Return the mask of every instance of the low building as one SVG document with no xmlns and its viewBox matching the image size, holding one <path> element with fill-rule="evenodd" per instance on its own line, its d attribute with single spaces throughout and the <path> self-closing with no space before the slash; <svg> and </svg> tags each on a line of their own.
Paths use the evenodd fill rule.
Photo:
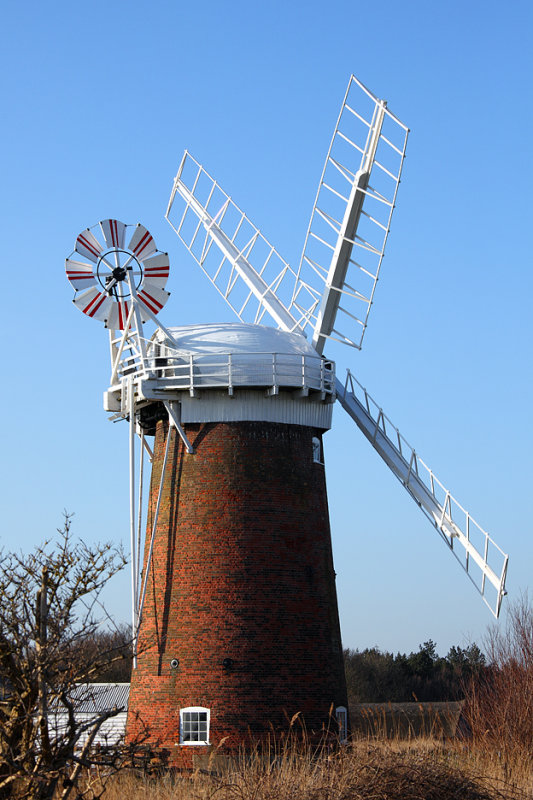
<svg viewBox="0 0 533 800">
<path fill-rule="evenodd" d="M 83 683 L 75 686 L 70 696 L 74 709 L 74 713 L 77 727 L 87 725 L 78 742 L 79 747 L 83 746 L 92 730 L 90 723 L 104 713 L 116 709 L 117 713 L 104 720 L 99 729 L 94 740 L 94 746 L 102 746 L 115 745 L 124 739 L 130 684 L 126 683 Z M 59 705 L 50 710 L 50 721 L 59 735 L 68 729 L 68 711 Z"/>
</svg>

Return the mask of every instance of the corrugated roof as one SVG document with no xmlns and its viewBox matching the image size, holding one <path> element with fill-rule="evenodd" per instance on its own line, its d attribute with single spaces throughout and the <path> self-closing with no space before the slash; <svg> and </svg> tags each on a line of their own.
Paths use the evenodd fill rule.
<svg viewBox="0 0 533 800">
<path fill-rule="evenodd" d="M 129 683 L 95 683 L 91 684 L 77 684 L 70 693 L 70 697 L 74 704 L 75 711 L 79 713 L 92 713 L 97 714 L 115 708 L 127 710 L 128 704 L 130 685 Z"/>
</svg>

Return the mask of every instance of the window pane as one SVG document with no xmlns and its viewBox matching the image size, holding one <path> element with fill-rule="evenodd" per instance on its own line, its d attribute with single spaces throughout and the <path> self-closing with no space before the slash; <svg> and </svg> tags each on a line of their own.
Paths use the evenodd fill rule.
<svg viewBox="0 0 533 800">
<path fill-rule="evenodd" d="M 181 715 L 181 741 L 189 743 L 206 743 L 208 740 L 209 726 L 209 715 L 207 711 L 183 711 Z"/>
</svg>

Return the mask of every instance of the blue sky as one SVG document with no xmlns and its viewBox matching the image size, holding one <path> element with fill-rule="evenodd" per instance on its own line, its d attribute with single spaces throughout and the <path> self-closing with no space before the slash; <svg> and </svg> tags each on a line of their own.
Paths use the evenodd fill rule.
<svg viewBox="0 0 533 800">
<path fill-rule="evenodd" d="M 2 547 L 28 549 L 55 531 L 64 508 L 75 512 L 75 531 L 87 539 L 128 540 L 127 431 L 108 423 L 100 401 L 108 379 L 107 331 L 74 308 L 63 264 L 81 230 L 108 216 L 145 224 L 171 258 L 170 299 L 161 317 L 166 325 L 231 319 L 231 315 L 163 219 L 173 177 L 183 150 L 188 148 L 294 266 L 298 261 L 322 165 L 349 75 L 353 72 L 411 128 L 405 167 L 380 280 L 362 352 L 346 348 L 332 352 L 340 376 L 348 365 L 437 475 L 510 556 L 508 586 L 510 599 L 531 586 L 533 551 L 531 512 L 532 392 L 531 146 L 532 8 L 529 2 L 413 2 L 245 3 L 111 2 L 4 3 L 1 75 L 4 120 L 1 131 L 4 388 L 2 395 Z M 409 651 L 431 637 L 443 655 L 452 644 L 480 641 L 492 617 L 425 518 L 339 406 L 326 441 L 326 465 L 344 645 Z M 107 601 L 119 620 L 128 616 L 128 578 L 109 586 Z"/>
</svg>

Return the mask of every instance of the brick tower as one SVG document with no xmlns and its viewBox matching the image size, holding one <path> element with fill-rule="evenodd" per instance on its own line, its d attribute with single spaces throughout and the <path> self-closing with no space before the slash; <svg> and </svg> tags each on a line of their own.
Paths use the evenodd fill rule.
<svg viewBox="0 0 533 800">
<path fill-rule="evenodd" d="M 330 427 L 334 378 L 332 363 L 318 356 L 303 337 L 260 326 L 236 324 L 170 329 L 177 346 L 156 344 L 158 363 L 167 396 L 173 382 L 180 408 L 182 431 L 194 450 L 190 455 L 160 402 L 147 403 L 140 417 L 146 432 L 155 436 L 142 582 L 145 588 L 139 636 L 137 668 L 133 669 L 127 735 L 131 740 L 142 731 L 151 745 L 164 750 L 171 764 L 186 764 L 207 745 L 225 740 L 226 749 L 266 735 L 272 730 L 286 730 L 293 715 L 299 712 L 309 734 L 336 726 L 331 711 L 345 724 L 346 693 L 322 451 L 322 433 Z"/>
</svg>

